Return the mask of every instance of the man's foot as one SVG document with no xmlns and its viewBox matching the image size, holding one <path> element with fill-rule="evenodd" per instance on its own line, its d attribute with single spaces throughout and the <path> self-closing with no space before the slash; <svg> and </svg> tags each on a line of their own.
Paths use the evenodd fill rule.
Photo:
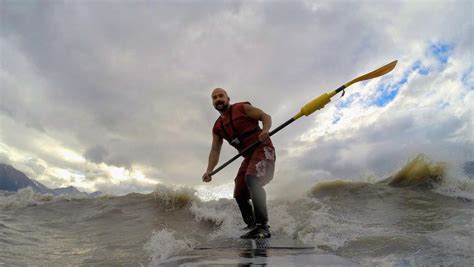
<svg viewBox="0 0 474 267">
<path fill-rule="evenodd" d="M 270 238 L 271 236 L 271 234 L 269 230 L 269 226 L 267 225 L 257 225 L 254 229 L 245 234 L 241 236 L 241 238 L 246 239 L 261 239 Z"/>
<path fill-rule="evenodd" d="M 245 227 L 240 230 L 246 231 L 249 231 L 254 229 L 256 226 L 255 224 L 250 224 Z"/>
</svg>

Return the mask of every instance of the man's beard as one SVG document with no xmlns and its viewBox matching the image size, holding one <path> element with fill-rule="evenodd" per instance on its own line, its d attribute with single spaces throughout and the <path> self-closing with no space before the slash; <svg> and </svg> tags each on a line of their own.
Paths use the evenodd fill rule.
<svg viewBox="0 0 474 267">
<path fill-rule="evenodd" d="M 221 101 L 220 101 L 216 103 L 214 107 L 215 107 L 215 109 L 221 112 L 226 111 L 229 107 L 229 103 L 225 103 Z"/>
</svg>

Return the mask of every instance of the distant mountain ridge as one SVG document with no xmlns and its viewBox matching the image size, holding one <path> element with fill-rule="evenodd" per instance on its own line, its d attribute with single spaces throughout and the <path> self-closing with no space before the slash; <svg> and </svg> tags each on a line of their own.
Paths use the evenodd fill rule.
<svg viewBox="0 0 474 267">
<path fill-rule="evenodd" d="M 33 191 L 44 194 L 62 195 L 63 194 L 79 194 L 84 193 L 93 196 L 97 196 L 103 193 L 98 191 L 91 194 L 79 191 L 78 189 L 72 186 L 61 188 L 51 189 L 37 181 L 28 177 L 22 172 L 7 164 L 0 163 L 0 190 L 14 192 L 27 187 L 32 187 Z"/>
</svg>

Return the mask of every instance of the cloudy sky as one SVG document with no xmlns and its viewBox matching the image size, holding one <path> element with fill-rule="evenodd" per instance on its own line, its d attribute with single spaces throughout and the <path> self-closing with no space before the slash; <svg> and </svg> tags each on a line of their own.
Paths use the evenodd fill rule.
<svg viewBox="0 0 474 267">
<path fill-rule="evenodd" d="M 211 127 L 218 114 L 211 105 L 210 92 L 215 87 L 227 88 L 232 102 L 247 101 L 271 114 L 275 127 L 297 113 L 300 107 L 321 93 L 331 90 L 356 77 L 397 59 L 398 64 L 394 71 L 380 78 L 352 85 L 343 98 L 336 97 L 324 110 L 299 120 L 273 138 L 277 151 L 277 171 L 269 191 L 295 184 L 310 186 L 317 180 L 384 178 L 421 152 L 436 161 L 443 161 L 455 165 L 474 158 L 473 110 L 474 106 L 474 48 L 473 1 L 347 1 L 228 1 L 206 0 L 176 1 L 0 1 L 0 162 L 10 164 L 50 187 L 75 186 L 84 191 L 101 191 L 117 194 L 152 191 L 157 183 L 197 186 L 206 167 L 211 139 Z M 212 185 L 218 188 L 232 183 L 238 164 L 234 163 L 215 176 Z M 235 154 L 234 150 L 226 145 L 221 154 L 221 163 Z"/>
</svg>

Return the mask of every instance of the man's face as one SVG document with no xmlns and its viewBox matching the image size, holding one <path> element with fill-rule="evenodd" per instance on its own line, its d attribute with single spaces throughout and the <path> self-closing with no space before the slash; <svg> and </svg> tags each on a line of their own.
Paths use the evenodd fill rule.
<svg viewBox="0 0 474 267">
<path fill-rule="evenodd" d="M 214 107 L 215 107 L 215 109 L 221 112 L 226 111 L 229 107 L 229 103 L 230 99 L 225 91 L 221 89 L 215 89 L 211 95 Z"/>
</svg>

